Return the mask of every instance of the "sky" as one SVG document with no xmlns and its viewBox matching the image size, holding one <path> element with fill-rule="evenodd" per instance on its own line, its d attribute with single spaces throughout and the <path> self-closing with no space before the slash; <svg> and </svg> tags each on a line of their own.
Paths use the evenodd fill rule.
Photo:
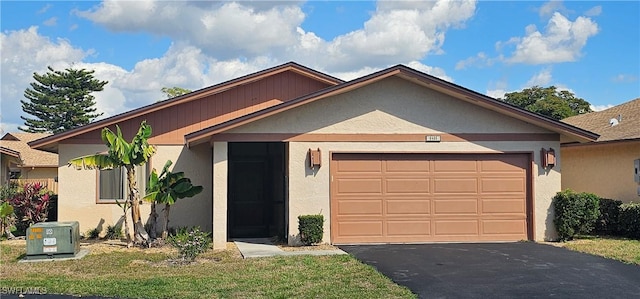
<svg viewBox="0 0 640 299">
<path fill-rule="evenodd" d="M 533 86 L 553 86 L 569 91 L 591 103 L 594 110 L 601 110 L 640 97 L 640 1 L 273 1 L 233 2 L 194 1 L 1 1 L 0 6 L 0 133 L 13 132 L 25 123 L 19 116 L 32 117 L 22 111 L 20 102 L 35 73 L 44 74 L 48 65 L 59 71 L 69 67 L 93 70 L 95 78 L 109 82 L 101 92 L 94 93 L 97 108 L 104 118 L 147 105 L 166 98 L 160 88 L 175 86 L 195 90 L 284 63 L 292 61 L 345 80 L 351 80 L 394 65 L 402 64 L 495 98 Z"/>
</svg>

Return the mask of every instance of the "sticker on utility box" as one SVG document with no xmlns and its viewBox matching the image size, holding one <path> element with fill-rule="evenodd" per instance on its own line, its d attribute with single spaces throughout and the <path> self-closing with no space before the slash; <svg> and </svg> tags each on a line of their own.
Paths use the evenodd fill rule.
<svg viewBox="0 0 640 299">
<path fill-rule="evenodd" d="M 57 246 L 43 246 L 43 253 L 53 253 L 57 252 Z"/>
<path fill-rule="evenodd" d="M 56 245 L 56 238 L 43 238 L 43 245 L 46 246 L 51 246 Z"/>
</svg>

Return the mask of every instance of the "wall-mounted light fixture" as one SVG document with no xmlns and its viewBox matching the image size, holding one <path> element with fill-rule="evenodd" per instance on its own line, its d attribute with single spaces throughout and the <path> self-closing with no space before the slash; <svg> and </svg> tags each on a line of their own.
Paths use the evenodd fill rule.
<svg viewBox="0 0 640 299">
<path fill-rule="evenodd" d="M 556 157 L 555 152 L 553 148 L 549 148 L 549 149 L 542 148 L 541 151 L 541 163 L 544 168 L 552 168 L 555 166 L 556 162 Z"/>
<path fill-rule="evenodd" d="M 309 149 L 308 153 L 309 163 L 309 167 L 312 169 L 318 168 L 319 169 L 321 165 L 321 152 L 319 148 L 315 150 Z"/>
</svg>

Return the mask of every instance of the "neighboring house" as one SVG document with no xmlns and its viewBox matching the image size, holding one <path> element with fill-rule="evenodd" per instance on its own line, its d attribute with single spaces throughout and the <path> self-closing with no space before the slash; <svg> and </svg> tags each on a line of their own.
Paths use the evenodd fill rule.
<svg viewBox="0 0 640 299">
<path fill-rule="evenodd" d="M 204 191 L 194 198 L 180 200 L 171 210 L 171 226 L 198 226 L 213 232 L 214 248 L 224 248 L 230 238 L 284 236 L 291 243 L 297 243 L 298 228 L 297 217 L 304 214 L 322 214 L 325 218 L 323 241 L 335 244 L 404 242 L 545 240 L 555 238 L 551 199 L 561 188 L 561 158 L 559 153 L 554 167 L 541 165 L 541 149 L 560 148 L 560 140 L 571 142 L 590 142 L 598 138 L 596 134 L 529 112 L 401 65 L 346 82 L 294 63 L 279 66 L 118 115 L 72 130 L 32 142 L 31 147 L 60 153 L 59 220 L 79 220 L 83 230 L 118 221 L 123 212 L 114 203 L 114 197 L 123 198 L 121 173 L 75 169 L 64 165 L 69 159 L 107 150 L 100 139 L 101 128 L 120 126 L 126 138 L 131 138 L 144 119 L 154 128 L 150 143 L 158 147 L 148 168 L 161 169 L 167 159 L 174 160 L 173 169 L 184 172 L 195 184 L 204 186 Z M 143 213 L 149 213 L 149 205 L 145 204 Z"/>
<path fill-rule="evenodd" d="M 0 146 L 0 167 L 1 171 L 0 176 L 0 186 L 8 185 L 11 175 L 11 169 L 15 167 L 20 164 L 20 153 L 11 149 Z"/>
<path fill-rule="evenodd" d="M 58 169 L 58 154 L 52 153 L 32 148 L 26 143 L 52 135 L 47 133 L 6 133 L 0 140 L 0 147 L 1 147 L 19 154 L 10 159 L 11 155 L 6 156 L 8 158 L 5 162 L 5 153 L 3 150 L 2 161 L 2 179 L 3 185 L 9 179 L 19 179 L 25 182 L 40 182 L 46 185 L 49 190 L 56 192 L 56 184 Z"/>
<path fill-rule="evenodd" d="M 590 192 L 606 198 L 618 199 L 624 202 L 639 201 L 640 183 L 634 181 L 634 160 L 640 159 L 640 98 L 613 107 L 602 111 L 584 114 L 564 119 L 563 122 L 597 133 L 601 136 L 594 142 L 578 144 L 571 143 L 563 144 L 561 148 L 562 156 L 564 160 L 562 172 L 562 188 L 583 192 Z"/>
</svg>

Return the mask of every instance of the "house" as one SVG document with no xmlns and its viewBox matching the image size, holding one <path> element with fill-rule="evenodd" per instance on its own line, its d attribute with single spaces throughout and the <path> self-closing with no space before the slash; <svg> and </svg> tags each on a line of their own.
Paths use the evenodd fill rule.
<svg viewBox="0 0 640 299">
<path fill-rule="evenodd" d="M 31 148 L 27 143 L 48 136 L 52 134 L 44 133 L 6 133 L 0 140 L 0 148 L 3 148 L 2 153 L 2 173 L 1 180 L 3 185 L 7 183 L 11 179 L 18 179 L 24 182 L 40 182 L 46 186 L 49 190 L 56 192 L 57 186 L 58 154 Z"/>
<path fill-rule="evenodd" d="M 564 160 L 562 174 L 562 188 L 583 192 L 593 193 L 605 198 L 617 199 L 626 202 L 636 201 L 640 200 L 640 182 L 634 181 L 634 161 L 640 159 L 640 98 L 633 100 L 605 110 L 575 116 L 564 119 L 563 122 L 594 132 L 601 136 L 595 141 L 587 143 L 570 143 L 561 145 L 561 154 Z"/>
<path fill-rule="evenodd" d="M 20 164 L 20 153 L 16 151 L 4 147 L 0 147 L 0 166 L 1 170 L 0 177 L 0 186 L 4 186 L 8 185 L 11 175 L 11 169 L 12 167 Z"/>
<path fill-rule="evenodd" d="M 561 142 L 592 142 L 599 136 L 573 126 L 546 118 L 401 65 L 396 66 L 347 82 L 294 63 L 288 63 L 178 97 L 153 104 L 30 143 L 33 148 L 60 153 L 59 220 L 79 220 L 84 231 L 104 222 L 115 223 L 122 214 L 112 198 L 122 197 L 120 173 L 92 170 L 75 170 L 64 163 L 73 158 L 107 150 L 100 140 L 100 129 L 118 125 L 130 139 L 144 119 L 153 127 L 150 143 L 158 147 L 148 168 L 160 169 L 167 159 L 174 161 L 173 169 L 183 171 L 194 183 L 206 187 L 196 198 L 180 200 L 171 210 L 170 226 L 198 226 L 213 232 L 214 248 L 224 248 L 230 238 L 283 236 L 292 244 L 298 241 L 297 216 L 305 214 L 322 214 L 325 218 L 323 241 L 335 244 L 362 243 L 543 240 L 555 238 L 551 199 L 561 188 L 562 157 L 557 153 L 555 161 L 541 161 L 541 149 L 558 149 Z"/>
</svg>

